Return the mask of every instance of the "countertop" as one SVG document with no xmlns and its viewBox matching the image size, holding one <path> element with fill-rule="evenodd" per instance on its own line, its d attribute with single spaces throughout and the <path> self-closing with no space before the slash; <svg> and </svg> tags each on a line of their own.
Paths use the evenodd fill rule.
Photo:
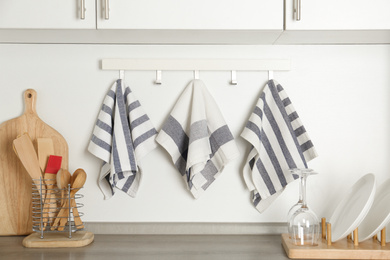
<svg viewBox="0 0 390 260">
<path fill-rule="evenodd" d="M 203 259 L 222 260 L 236 259 L 240 260 L 253 259 L 259 260 L 264 259 L 272 259 L 274 260 L 289 259 L 286 254 L 282 246 L 280 235 L 95 235 L 94 241 L 88 246 L 77 248 L 26 248 L 21 244 L 25 236 L 18 236 L 0 237 L 0 260 L 15 259 L 31 260 L 40 259 L 54 259 L 58 260 L 67 259 L 89 259 L 93 260 L 104 259 L 108 260 L 121 259 L 129 259 L 133 260 L 144 259 L 157 259 L 161 260 L 166 259 Z"/>
</svg>

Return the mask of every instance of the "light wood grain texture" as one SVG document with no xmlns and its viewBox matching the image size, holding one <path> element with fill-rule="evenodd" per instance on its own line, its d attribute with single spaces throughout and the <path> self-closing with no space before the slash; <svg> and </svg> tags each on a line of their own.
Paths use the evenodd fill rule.
<svg viewBox="0 0 390 260">
<path fill-rule="evenodd" d="M 13 142 L 13 148 L 19 159 L 37 187 L 39 193 L 41 193 L 40 187 L 42 178 L 43 178 L 42 172 L 40 168 L 38 158 L 35 149 L 31 140 L 27 132 L 16 138 Z"/>
<path fill-rule="evenodd" d="M 79 231 L 81 232 L 72 233 L 72 237 L 70 238 L 67 232 L 62 233 L 58 232 L 52 233 L 45 233 L 42 240 L 39 233 L 34 233 L 26 237 L 23 241 L 23 246 L 30 248 L 51 248 L 74 247 L 82 247 L 92 243 L 94 238 L 94 234 L 90 232 L 84 231 Z"/>
<path fill-rule="evenodd" d="M 44 180 L 46 187 L 46 194 L 43 211 L 44 215 L 43 221 L 45 228 L 48 220 L 50 224 L 53 222 L 56 215 L 55 212 L 57 210 L 56 191 L 55 192 L 56 186 L 56 178 L 57 173 L 60 169 L 62 157 L 58 156 L 54 156 L 52 153 L 49 157 L 44 176 Z"/>
<path fill-rule="evenodd" d="M 332 242 L 330 241 L 332 241 L 331 234 L 332 236 L 331 231 L 331 223 L 327 223 L 327 230 L 326 228 L 327 232 L 326 238 L 327 242 L 327 245 L 331 245 Z"/>
<path fill-rule="evenodd" d="M 54 155 L 54 149 L 53 142 L 51 138 L 37 138 L 37 149 L 39 164 L 42 171 L 43 172 L 45 172 L 45 170 L 49 156 L 52 155 Z M 46 191 L 45 189 L 45 194 L 43 194 L 43 198 L 46 199 Z"/>
<path fill-rule="evenodd" d="M 70 198 L 71 204 L 69 204 L 69 200 L 65 200 L 64 206 L 63 207 L 58 214 L 57 218 L 54 222 L 53 227 L 56 227 L 57 220 L 59 220 L 59 224 L 58 229 L 59 231 L 63 231 L 68 219 L 69 210 L 66 210 L 70 208 L 71 206 L 74 217 L 75 225 L 77 229 L 81 229 L 84 228 L 83 224 L 79 215 L 79 214 L 75 200 L 75 195 L 80 188 L 82 188 L 85 183 L 87 177 L 85 171 L 82 169 L 77 169 L 73 174 L 71 178 L 71 185 Z"/>
<path fill-rule="evenodd" d="M 319 242 L 318 246 L 297 246 L 292 243 L 287 234 L 282 234 L 282 243 L 285 250 L 289 258 L 298 259 L 390 259 L 390 244 L 383 246 L 378 242 L 370 239 L 366 241 L 361 242 L 358 246 L 355 246 L 353 241 L 349 239 L 343 239 L 336 242 L 332 243 L 332 245 L 327 245 L 327 241 L 323 239 Z"/>
<path fill-rule="evenodd" d="M 76 202 L 75 195 L 78 190 L 77 188 L 82 188 L 84 185 L 86 181 L 87 177 L 86 172 L 82 169 L 77 169 L 74 173 L 72 177 L 72 188 L 76 188 L 75 192 L 76 191 L 72 199 L 71 198 L 71 203 L 72 211 L 76 228 L 78 229 L 82 229 L 85 227 L 84 226 L 79 214 L 78 209 Z"/>
<path fill-rule="evenodd" d="M 56 179 L 56 174 L 47 173 L 46 172 L 44 176 L 44 180 L 46 187 L 46 196 L 44 201 L 43 214 L 43 223 L 45 228 L 46 226 L 48 221 L 53 222 L 55 215 L 53 211 L 57 208 L 55 194 L 56 193 L 52 192 L 55 187 Z"/>
<path fill-rule="evenodd" d="M 51 155 L 55 155 L 54 153 L 54 149 L 53 142 L 51 138 L 37 138 L 37 150 L 38 154 L 39 164 L 43 173 L 45 170 L 49 156 Z"/>
<path fill-rule="evenodd" d="M 326 237 L 326 218 L 321 218 L 321 235 L 324 240 Z"/>
<path fill-rule="evenodd" d="M 384 246 L 386 245 L 386 227 L 384 227 L 381 231 L 381 245 Z"/>
<path fill-rule="evenodd" d="M 25 109 L 24 114 L 19 117 L 6 121 L 0 125 L 0 220 L 0 235 L 21 235 L 30 234 L 32 230 L 31 196 L 32 186 L 31 178 L 26 171 L 13 150 L 13 140 L 18 136 L 27 132 L 35 144 L 37 138 L 51 138 L 53 142 L 55 154 L 62 156 L 62 168 L 68 169 L 68 146 L 66 140 L 55 130 L 40 119 L 36 112 L 36 103 L 37 95 L 36 91 L 29 89 L 24 92 Z"/>
<path fill-rule="evenodd" d="M 353 232 L 353 241 L 355 246 L 358 246 L 359 244 L 358 232 L 358 228 L 356 228 Z"/>
</svg>

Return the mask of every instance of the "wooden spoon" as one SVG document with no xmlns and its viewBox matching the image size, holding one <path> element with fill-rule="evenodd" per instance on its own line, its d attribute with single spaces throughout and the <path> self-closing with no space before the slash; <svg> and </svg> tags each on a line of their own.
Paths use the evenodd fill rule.
<svg viewBox="0 0 390 260">
<path fill-rule="evenodd" d="M 77 169 L 73 175 L 72 176 L 72 188 L 78 188 L 75 192 L 75 193 L 81 188 L 84 186 L 87 176 L 84 170 L 82 169 Z M 75 199 L 74 197 L 71 201 L 71 205 L 74 218 L 75 225 L 77 229 L 83 229 L 84 227 L 83 223 L 80 217 Z"/>
<path fill-rule="evenodd" d="M 71 190 L 70 195 L 71 201 L 71 205 L 69 205 L 69 201 L 70 200 L 66 199 L 64 205 L 61 210 L 56 219 L 52 229 L 58 227 L 58 231 L 63 231 L 65 227 L 65 225 L 68 219 L 69 207 L 72 207 L 72 209 L 74 217 L 75 225 L 77 229 L 81 229 L 84 228 L 83 224 L 80 218 L 74 198 L 77 191 L 81 188 L 82 188 L 85 183 L 86 179 L 86 174 L 84 170 L 80 169 L 77 169 L 72 176 L 71 181 Z M 58 226 L 58 222 L 59 222 L 59 226 Z"/>
<path fill-rule="evenodd" d="M 68 187 L 68 183 L 69 185 L 71 182 L 71 175 L 69 171 L 65 169 L 60 169 L 58 173 L 57 174 L 57 186 L 60 190 L 61 188 L 61 207 L 64 205 L 65 201 L 65 191 Z"/>
<path fill-rule="evenodd" d="M 69 171 L 65 169 L 60 169 L 58 173 L 57 174 L 57 187 L 61 189 L 61 209 L 58 213 L 56 218 L 52 225 L 51 230 L 55 230 L 58 226 L 60 222 L 61 218 L 66 218 L 68 215 L 68 208 L 64 208 L 67 207 L 66 201 L 67 203 L 68 199 L 67 194 L 68 184 L 71 184 L 71 175 Z"/>
</svg>

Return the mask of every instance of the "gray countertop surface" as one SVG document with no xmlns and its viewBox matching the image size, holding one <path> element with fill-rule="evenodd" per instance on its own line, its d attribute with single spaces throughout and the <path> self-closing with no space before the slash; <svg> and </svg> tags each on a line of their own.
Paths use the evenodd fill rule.
<svg viewBox="0 0 390 260">
<path fill-rule="evenodd" d="M 16 236 L 0 237 L 0 259 L 4 260 L 9 259 L 21 259 L 26 260 L 45 259 L 54 259 L 58 260 L 67 259 L 92 259 L 96 260 L 101 259 L 180 259 L 203 259 L 222 260 L 237 259 L 241 260 L 252 259 L 289 259 L 286 254 L 282 246 L 280 235 L 95 235 L 94 241 L 89 245 L 78 248 L 26 248 L 21 244 L 25 236 Z"/>
</svg>

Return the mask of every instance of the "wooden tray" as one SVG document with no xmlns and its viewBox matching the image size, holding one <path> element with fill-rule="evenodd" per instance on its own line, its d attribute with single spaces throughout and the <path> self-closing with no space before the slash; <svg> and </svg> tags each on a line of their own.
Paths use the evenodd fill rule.
<svg viewBox="0 0 390 260">
<path fill-rule="evenodd" d="M 77 231 L 79 232 L 72 233 L 72 237 L 70 238 L 68 232 L 63 232 L 45 233 L 43 239 L 40 238 L 41 233 L 33 233 L 25 238 L 23 241 L 23 246 L 30 248 L 54 248 L 77 247 L 82 247 L 88 245 L 93 242 L 94 238 L 94 234 L 90 232 L 84 231 Z"/>
<path fill-rule="evenodd" d="M 355 247 L 353 240 L 345 238 L 328 246 L 327 239 L 322 238 L 318 246 L 296 246 L 291 241 L 288 234 L 282 234 L 282 244 L 288 257 L 294 259 L 390 259 L 390 243 L 384 246 L 381 246 L 380 241 L 372 239 L 361 242 Z"/>
</svg>

